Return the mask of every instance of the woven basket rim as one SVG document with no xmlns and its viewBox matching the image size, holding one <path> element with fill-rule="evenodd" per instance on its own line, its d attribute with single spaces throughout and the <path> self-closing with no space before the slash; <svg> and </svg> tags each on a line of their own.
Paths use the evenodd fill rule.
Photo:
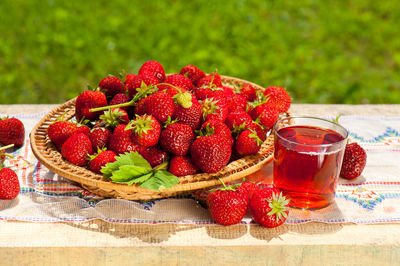
<svg viewBox="0 0 400 266">
<path fill-rule="evenodd" d="M 180 179 L 180 183 L 172 188 L 155 191 L 134 185 L 119 184 L 111 182 L 102 176 L 91 171 L 83 167 L 76 166 L 62 158 L 61 154 L 47 136 L 47 127 L 54 121 L 63 114 L 66 119 L 73 118 L 75 111 L 75 103 L 76 97 L 54 108 L 41 119 L 34 127 L 30 134 L 31 148 L 34 154 L 40 162 L 50 170 L 63 177 L 78 183 L 90 191 L 105 197 L 110 197 L 141 200 L 145 200 L 173 196 L 198 189 L 202 189 L 220 184 L 219 178 L 225 182 L 230 182 L 244 177 L 262 168 L 268 162 L 272 160 L 273 146 L 273 137 L 271 133 L 267 138 L 258 154 L 244 157 L 238 160 L 231 162 L 219 172 L 214 174 L 208 174 L 204 173 L 182 177 Z M 258 90 L 264 90 L 261 86 L 248 81 L 232 77 L 221 75 L 221 79 L 226 86 L 232 83 L 241 85 L 246 83 L 252 85 Z"/>
</svg>

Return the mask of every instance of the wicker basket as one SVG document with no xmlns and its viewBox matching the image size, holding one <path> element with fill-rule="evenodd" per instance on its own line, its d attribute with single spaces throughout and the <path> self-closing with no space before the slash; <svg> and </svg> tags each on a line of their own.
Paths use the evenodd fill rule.
<svg viewBox="0 0 400 266">
<path fill-rule="evenodd" d="M 180 183 L 169 189 L 165 189 L 158 191 L 149 190 L 135 185 L 117 184 L 110 181 L 102 176 L 82 167 L 77 166 L 63 159 L 56 147 L 50 140 L 47 135 L 47 129 L 49 125 L 63 115 L 65 119 L 69 119 L 73 117 L 75 113 L 75 98 L 50 111 L 34 128 L 30 134 L 31 146 L 33 152 L 40 162 L 52 171 L 68 179 L 76 182 L 82 185 L 86 189 L 94 193 L 105 197 L 120 198 L 130 200 L 147 200 L 174 196 L 196 190 L 214 186 L 220 184 L 218 178 L 222 179 L 224 182 L 228 182 L 240 179 L 260 169 L 268 162 L 272 159 L 273 147 L 273 138 L 272 133 L 263 144 L 258 154 L 245 157 L 230 163 L 217 173 L 211 174 L 204 173 L 180 177 Z M 226 76 L 221 76 L 223 84 L 227 86 L 249 84 L 253 85 L 258 90 L 263 90 L 263 88 L 257 85 L 244 80 Z"/>
</svg>

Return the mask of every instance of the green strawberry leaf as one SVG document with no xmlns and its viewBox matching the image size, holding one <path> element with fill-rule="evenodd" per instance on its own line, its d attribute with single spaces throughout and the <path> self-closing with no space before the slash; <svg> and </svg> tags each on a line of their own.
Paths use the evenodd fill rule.
<svg viewBox="0 0 400 266">
<path fill-rule="evenodd" d="M 169 172 L 165 170 L 155 170 L 153 176 L 140 185 L 142 187 L 157 191 L 161 189 L 170 188 L 175 185 L 179 183 L 179 178 Z"/>
<path fill-rule="evenodd" d="M 143 175 L 135 179 L 130 180 L 129 182 L 126 182 L 126 184 L 130 185 L 142 183 L 146 181 L 153 176 L 153 174 L 155 173 L 151 172 L 150 173 Z"/>
<path fill-rule="evenodd" d="M 123 165 L 117 170 L 112 173 L 111 179 L 113 182 L 120 183 L 127 182 L 131 180 L 134 180 L 141 177 L 142 176 L 147 174 L 150 172 L 149 170 L 139 166 L 133 165 Z"/>
<path fill-rule="evenodd" d="M 151 171 L 152 167 L 151 166 L 139 153 L 135 152 L 128 152 L 123 154 L 116 157 L 116 161 L 111 163 L 106 164 L 101 170 L 101 173 L 106 177 L 110 178 L 116 170 L 117 171 L 121 166 L 126 165 L 133 165 L 144 168 L 144 169 L 148 170 L 147 172 Z"/>
</svg>

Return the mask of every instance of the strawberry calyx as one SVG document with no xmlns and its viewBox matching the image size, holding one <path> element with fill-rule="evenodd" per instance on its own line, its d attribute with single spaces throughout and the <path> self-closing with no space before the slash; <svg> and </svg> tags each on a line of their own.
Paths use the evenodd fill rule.
<svg viewBox="0 0 400 266">
<path fill-rule="evenodd" d="M 171 116 L 168 116 L 168 118 L 163 124 L 163 128 L 166 128 L 170 125 L 178 122 L 178 119 L 172 119 Z"/>
<path fill-rule="evenodd" d="M 195 131 L 198 136 L 199 137 L 206 136 L 210 136 L 214 134 L 215 132 L 215 128 L 210 126 L 210 123 L 209 123 L 204 127 L 203 127 L 199 130 L 197 130 Z"/>
<path fill-rule="evenodd" d="M 220 191 L 238 191 L 235 189 L 241 185 L 240 183 L 229 185 L 227 186 L 222 179 L 218 178 L 218 179 L 222 185 L 222 187 L 215 188 L 210 190 L 210 192 L 219 190 Z"/>
<path fill-rule="evenodd" d="M 118 108 L 115 108 L 104 111 L 104 112 L 99 118 L 107 125 L 113 127 L 115 127 L 122 123 L 125 120 L 120 118 L 126 115 L 126 113 L 122 111 L 123 110 Z"/>
<path fill-rule="evenodd" d="M 145 115 L 142 116 L 136 115 L 136 119 L 133 120 L 129 122 L 125 128 L 125 130 L 133 129 L 137 135 L 147 134 L 148 131 L 153 130 L 153 127 L 150 125 L 154 122 L 151 116 L 145 114 Z"/>
<path fill-rule="evenodd" d="M 4 162 L 7 156 L 9 158 L 14 158 L 13 156 L 4 152 L 4 150 L 5 150 L 14 146 L 14 144 L 9 144 L 9 145 L 1 147 L 0 148 L 0 169 L 4 167 Z"/>
<path fill-rule="evenodd" d="M 278 193 L 272 193 L 272 200 L 264 199 L 264 200 L 268 201 L 268 206 L 272 209 L 270 210 L 272 211 L 268 212 L 268 216 L 275 215 L 277 220 L 285 220 L 287 217 L 287 213 L 286 213 L 289 209 L 288 205 L 290 201 L 291 200 L 285 197 L 287 196 L 283 196 L 282 192 Z"/>
<path fill-rule="evenodd" d="M 202 105 L 203 117 L 204 121 L 208 114 L 217 114 L 217 110 L 220 109 L 220 105 L 219 107 L 218 104 L 217 104 L 219 100 L 214 100 L 214 98 L 207 98 L 203 101 L 199 101 Z"/>
<path fill-rule="evenodd" d="M 232 134 L 234 134 L 234 136 L 238 136 L 241 132 L 245 131 L 247 128 L 246 122 L 241 123 L 243 124 L 238 125 L 234 125 L 233 127 Z"/>
<path fill-rule="evenodd" d="M 107 150 L 107 148 L 106 147 L 102 148 L 99 148 L 98 146 L 97 151 L 97 152 L 93 154 L 88 154 L 87 159 L 88 161 L 92 161 L 93 160 L 101 153 Z"/>
<path fill-rule="evenodd" d="M 257 134 L 253 129 L 249 129 L 252 133 L 248 135 L 249 137 L 250 138 L 251 138 L 255 140 L 257 144 L 257 146 L 261 146 L 263 143 L 263 141 L 259 138 Z"/>
</svg>

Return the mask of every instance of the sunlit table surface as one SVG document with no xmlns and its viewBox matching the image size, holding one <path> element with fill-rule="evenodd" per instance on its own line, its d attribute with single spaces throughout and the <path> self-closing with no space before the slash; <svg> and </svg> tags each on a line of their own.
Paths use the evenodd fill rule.
<svg viewBox="0 0 400 266">
<path fill-rule="evenodd" d="M 128 225 L 108 223 L 99 220 L 83 223 L 41 223 L 0 221 L 0 265 L 128 265 L 132 264 L 149 265 L 317 265 L 400 265 L 400 223 L 367 225 L 311 223 L 296 225 L 284 225 L 275 229 L 265 229 L 255 225 L 239 225 L 227 227 L 217 226 L 163 224 L 159 225 Z M 400 105 L 335 105 L 293 104 L 290 111 L 294 115 L 307 115 L 316 116 L 329 115 L 400 116 Z M 0 113 L 36 113 L 49 110 L 57 105 L 0 105 Z"/>
</svg>

